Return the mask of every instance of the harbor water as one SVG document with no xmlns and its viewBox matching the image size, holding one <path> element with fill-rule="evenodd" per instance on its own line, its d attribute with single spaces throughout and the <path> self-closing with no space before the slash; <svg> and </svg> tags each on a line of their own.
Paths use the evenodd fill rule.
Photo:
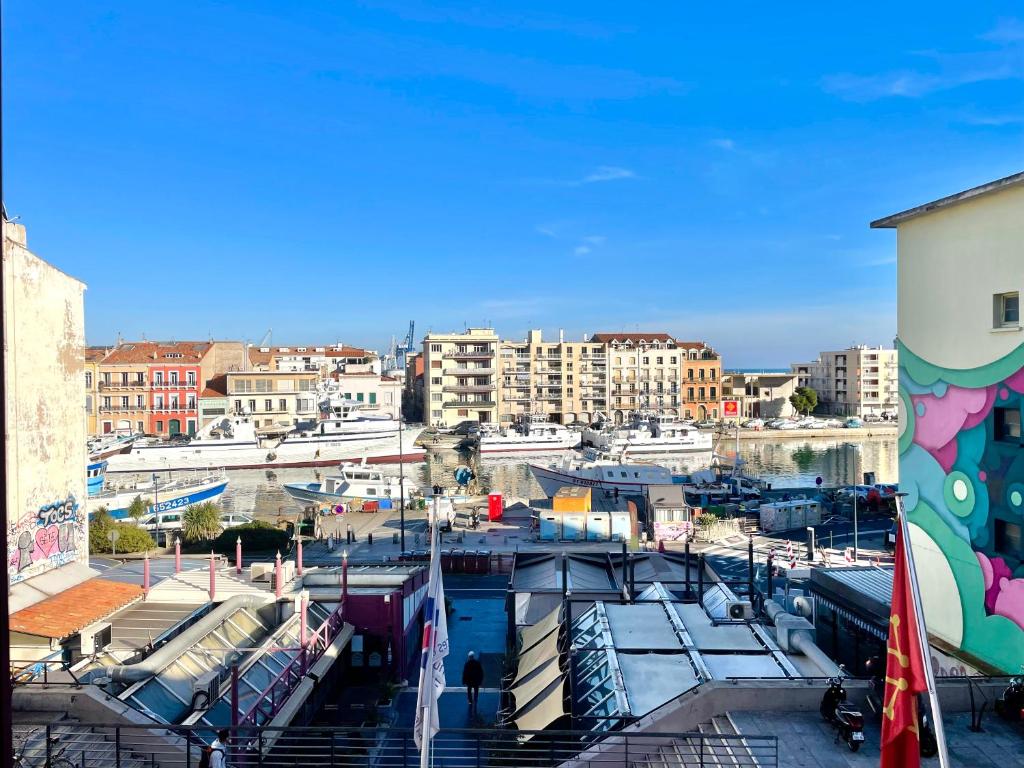
<svg viewBox="0 0 1024 768">
<path fill-rule="evenodd" d="M 852 443 L 825 438 L 743 441 L 740 450 L 747 472 L 779 487 L 813 486 L 819 476 L 825 486 L 852 484 L 866 472 L 875 472 L 877 482 L 896 482 L 898 478 L 898 452 L 896 439 L 874 438 Z M 437 484 L 447 488 L 455 488 L 454 472 L 460 465 L 473 464 L 481 493 L 492 492 L 520 498 L 536 498 L 544 495 L 529 470 L 529 463 L 547 464 L 560 459 L 561 454 L 542 456 L 489 456 L 475 460 L 454 451 L 430 452 L 425 461 L 405 464 L 404 472 L 418 486 L 428 487 Z M 264 520 L 291 519 L 301 511 L 301 505 L 285 493 L 284 483 L 312 482 L 333 471 L 326 467 L 270 470 L 233 470 L 228 472 L 229 486 L 219 501 L 225 511 L 253 515 Z M 709 466 L 711 453 L 701 453 L 648 459 L 671 468 L 675 473 L 687 473 Z M 388 474 L 399 475 L 399 465 L 374 465 Z M 722 445 L 719 450 L 731 450 L 732 446 Z"/>
</svg>

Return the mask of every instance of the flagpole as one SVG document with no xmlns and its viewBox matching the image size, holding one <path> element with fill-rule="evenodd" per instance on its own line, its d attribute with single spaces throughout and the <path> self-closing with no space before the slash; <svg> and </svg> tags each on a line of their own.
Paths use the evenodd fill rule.
<svg viewBox="0 0 1024 768">
<path fill-rule="evenodd" d="M 421 768 L 429 768 L 432 742 L 431 732 L 433 723 L 432 710 L 434 703 L 434 677 L 433 673 L 437 634 L 437 623 L 435 619 L 439 609 L 435 599 L 432 607 L 434 614 L 429 617 L 431 628 L 426 667 L 427 674 L 421 677 L 420 686 L 428 686 L 424 696 L 425 701 L 423 707 L 420 764 Z M 429 575 L 431 579 L 435 576 L 434 564 L 437 546 L 436 503 L 437 499 L 435 495 L 435 520 L 433 526 L 428 526 L 431 538 Z M 430 584 L 427 590 L 437 595 L 435 584 Z M 445 608 L 440 605 L 440 611 Z"/>
<path fill-rule="evenodd" d="M 896 494 L 897 512 L 903 544 L 903 548 L 906 558 L 914 606 L 919 644 L 921 649 L 930 706 L 932 714 L 932 725 L 937 745 L 940 768 L 949 768 L 949 760 L 942 716 L 931 661 L 923 608 L 919 587 L 914 556 L 909 533 L 909 525 L 903 502 L 903 494 Z"/>
</svg>

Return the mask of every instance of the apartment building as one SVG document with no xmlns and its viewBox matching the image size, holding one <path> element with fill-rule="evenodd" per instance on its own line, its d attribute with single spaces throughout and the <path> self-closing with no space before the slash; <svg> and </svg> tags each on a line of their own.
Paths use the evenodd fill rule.
<svg viewBox="0 0 1024 768">
<path fill-rule="evenodd" d="M 385 416 L 398 420 L 401 414 L 403 381 L 395 377 L 378 375 L 372 372 L 337 373 L 332 376 L 338 383 L 338 390 L 345 399 L 354 401 L 362 405 L 361 412 L 367 415 Z"/>
<path fill-rule="evenodd" d="M 797 415 L 790 401 L 798 385 L 798 375 L 783 373 L 761 373 L 727 372 L 722 375 L 722 400 L 735 400 L 738 404 L 738 416 L 726 419 L 731 423 L 753 418 L 787 418 Z"/>
<path fill-rule="evenodd" d="M 322 377 L 326 377 L 334 373 L 359 372 L 381 373 L 381 362 L 376 352 L 339 343 L 332 345 L 313 345 L 248 347 L 248 360 L 250 369 L 268 371 L 315 372 Z"/>
<path fill-rule="evenodd" d="M 857 345 L 843 350 L 822 352 L 814 362 L 792 364 L 791 369 L 798 377 L 797 386 L 809 387 L 817 391 L 819 404 L 817 413 L 842 416 L 895 418 L 898 410 L 898 363 L 896 349 Z"/>
<path fill-rule="evenodd" d="M 428 333 L 423 339 L 425 424 L 450 427 L 464 420 L 476 420 L 482 423 L 494 423 L 498 421 L 497 397 L 498 393 L 496 376 L 499 339 L 494 330 L 489 328 L 470 328 L 463 333 L 442 334 Z"/>
<path fill-rule="evenodd" d="M 544 342 L 541 330 L 531 330 L 524 341 L 504 341 L 500 342 L 498 383 L 499 399 L 499 420 L 504 425 L 511 424 L 527 414 L 546 416 L 548 420 L 567 424 L 577 421 L 589 423 L 595 415 L 607 411 L 608 393 L 608 366 L 606 346 L 598 341 L 566 341 L 560 331 L 558 342 Z"/>
<path fill-rule="evenodd" d="M 208 380 L 226 370 L 241 370 L 243 361 L 243 345 L 239 342 L 208 341 L 204 342 L 187 341 L 181 342 L 138 341 L 120 343 L 99 362 L 98 407 L 97 426 L 100 433 L 129 430 L 165 436 L 181 433 L 195 434 L 199 427 L 198 399 Z"/>
<path fill-rule="evenodd" d="M 225 386 L 228 408 L 232 413 L 250 415 L 256 428 L 292 427 L 297 423 L 316 420 L 318 414 L 317 387 L 319 376 L 318 372 L 278 371 L 245 371 L 241 372 L 228 372 L 225 376 Z M 210 400 L 216 400 L 217 389 L 210 392 Z"/>
<path fill-rule="evenodd" d="M 86 424 L 87 435 L 96 435 L 99 431 L 99 398 L 100 364 L 112 348 L 99 346 L 90 346 L 85 348 L 84 359 L 84 377 Z"/>
<path fill-rule="evenodd" d="M 721 388 L 721 358 L 707 343 L 678 341 L 666 333 L 639 333 L 595 333 L 590 341 L 606 345 L 609 371 L 608 414 L 615 422 L 627 421 L 631 411 L 640 410 L 693 419 L 718 419 L 720 414 Z"/>
<path fill-rule="evenodd" d="M 423 355 L 419 352 L 411 352 L 405 355 L 404 385 L 402 402 L 406 421 L 413 422 L 425 422 L 424 409 L 424 378 Z"/>
<path fill-rule="evenodd" d="M 1018 173 L 886 217 L 870 224 L 874 228 L 895 229 L 898 287 L 897 318 L 900 379 L 898 452 L 900 488 L 912 491 L 904 498 L 916 568 L 921 578 L 920 589 L 929 634 L 944 648 L 993 673 L 1018 674 L 1024 654 L 1024 445 L 1021 422 L 1024 409 L 1024 326 L 1021 322 L 1020 297 L 1024 291 L 1024 173 Z"/>
</svg>

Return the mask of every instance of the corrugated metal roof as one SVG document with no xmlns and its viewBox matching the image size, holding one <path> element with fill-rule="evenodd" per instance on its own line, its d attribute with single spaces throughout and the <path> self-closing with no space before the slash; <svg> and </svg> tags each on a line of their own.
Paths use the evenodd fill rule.
<svg viewBox="0 0 1024 768">
<path fill-rule="evenodd" d="M 892 598 L 893 566 L 878 566 L 866 567 L 852 566 L 837 568 L 816 568 L 811 570 L 811 583 L 814 588 L 828 592 L 841 601 L 847 603 L 847 607 L 855 607 L 887 620 Z"/>
</svg>

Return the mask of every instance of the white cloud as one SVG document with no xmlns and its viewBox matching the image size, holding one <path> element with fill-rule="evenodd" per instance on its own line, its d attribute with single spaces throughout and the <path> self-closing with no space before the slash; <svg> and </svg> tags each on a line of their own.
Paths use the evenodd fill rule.
<svg viewBox="0 0 1024 768">
<path fill-rule="evenodd" d="M 736 148 L 736 144 L 734 140 L 727 138 L 719 138 L 711 140 L 710 144 L 715 147 L 728 151 L 732 151 Z"/>
<path fill-rule="evenodd" d="M 614 166 L 607 166 L 603 165 L 596 168 L 594 171 L 575 182 L 577 184 L 585 184 L 635 178 L 635 173 L 631 169 Z"/>
<path fill-rule="evenodd" d="M 584 242 L 593 245 L 598 246 L 602 245 L 606 242 L 607 238 L 605 236 L 597 235 L 591 235 L 582 238 Z"/>
<path fill-rule="evenodd" d="M 981 36 L 981 38 L 990 41 L 1000 43 L 1011 43 L 1024 41 L 1024 21 L 1014 18 L 1002 18 L 997 23 L 996 27 Z"/>
<path fill-rule="evenodd" d="M 577 256 L 581 256 L 589 254 L 591 252 L 591 248 L 584 245 L 579 245 L 574 250 L 574 254 Z"/>
</svg>

